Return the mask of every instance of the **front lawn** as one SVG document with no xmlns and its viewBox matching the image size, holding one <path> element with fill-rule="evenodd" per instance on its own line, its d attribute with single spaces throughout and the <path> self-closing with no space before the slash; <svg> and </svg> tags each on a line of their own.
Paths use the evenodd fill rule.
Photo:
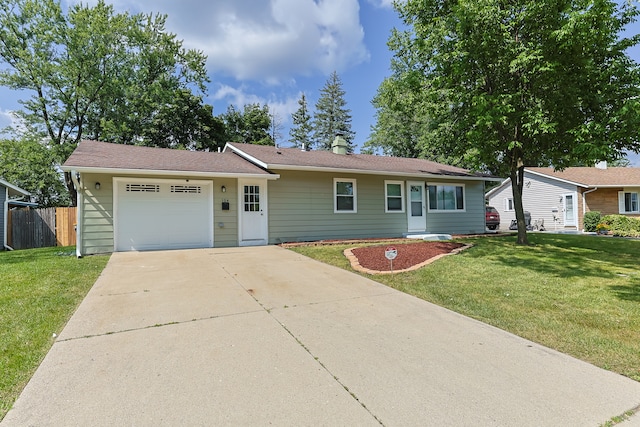
<svg viewBox="0 0 640 427">
<path fill-rule="evenodd" d="M 530 233 L 531 246 L 516 246 L 514 237 L 485 237 L 460 239 L 460 242 L 471 243 L 475 246 L 458 255 L 445 257 L 428 266 L 415 271 L 394 275 L 368 276 L 377 281 L 402 291 L 474 318 L 607 369 L 640 381 L 640 270 L 638 264 L 640 257 L 640 241 L 606 237 Z M 333 246 L 308 246 L 293 248 L 297 252 L 342 268 L 352 269 L 341 251 L 352 246 L 337 245 Z"/>
<path fill-rule="evenodd" d="M 0 252 L 0 420 L 3 418 L 54 342 L 53 334 L 59 334 L 61 330 L 102 271 L 108 260 L 109 256 L 94 256 L 76 259 L 74 247 L 48 248 L 7 252 Z"/>
</svg>

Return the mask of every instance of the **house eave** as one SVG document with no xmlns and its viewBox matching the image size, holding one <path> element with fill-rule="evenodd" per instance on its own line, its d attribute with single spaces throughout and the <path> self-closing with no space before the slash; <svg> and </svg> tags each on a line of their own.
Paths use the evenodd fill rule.
<svg viewBox="0 0 640 427">
<path fill-rule="evenodd" d="M 206 178 L 254 178 L 272 180 L 276 180 L 281 177 L 276 174 L 244 173 L 212 172 L 193 171 L 163 170 L 133 169 L 84 167 L 76 166 L 62 166 L 62 170 L 66 172 L 74 171 L 80 173 L 108 174 L 115 175 L 161 176 L 190 176 Z"/>
<path fill-rule="evenodd" d="M 364 170 L 362 169 L 336 168 L 329 167 L 307 166 L 288 165 L 276 164 L 265 164 L 265 167 L 270 170 L 302 171 L 313 172 L 323 172 L 345 174 L 375 175 L 380 176 L 406 177 L 417 178 L 433 178 L 451 180 L 462 180 L 460 179 L 479 181 L 501 181 L 502 178 L 462 175 L 451 175 L 428 173 L 403 172 L 397 171 Z"/>
<path fill-rule="evenodd" d="M 578 187 L 587 188 L 594 187 L 591 185 L 589 185 L 564 179 L 538 172 L 529 170 L 530 169 L 525 168 L 525 172 L 529 173 L 533 175 L 539 176 L 554 180 L 560 182 L 578 186 Z"/>
</svg>

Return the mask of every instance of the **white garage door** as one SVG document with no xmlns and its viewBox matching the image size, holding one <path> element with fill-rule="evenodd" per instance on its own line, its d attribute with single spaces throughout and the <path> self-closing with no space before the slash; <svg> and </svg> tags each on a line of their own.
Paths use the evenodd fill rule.
<svg viewBox="0 0 640 427">
<path fill-rule="evenodd" d="M 115 206 L 114 233 L 116 251 L 173 249 L 213 247 L 213 189 L 211 181 L 161 180 L 135 180 L 117 177 L 114 181 L 115 192 L 114 197 Z"/>
</svg>

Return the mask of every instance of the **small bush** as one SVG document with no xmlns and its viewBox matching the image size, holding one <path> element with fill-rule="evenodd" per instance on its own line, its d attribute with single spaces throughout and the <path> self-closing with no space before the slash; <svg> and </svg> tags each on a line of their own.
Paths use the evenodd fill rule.
<svg viewBox="0 0 640 427">
<path fill-rule="evenodd" d="M 602 217 L 601 212 L 597 211 L 590 211 L 585 213 L 584 218 L 584 230 L 587 232 L 595 232 L 597 226 L 600 222 Z"/>
<path fill-rule="evenodd" d="M 607 225 L 611 233 L 616 236 L 627 237 L 640 237 L 640 219 L 635 218 L 622 215 L 607 215 L 602 218 L 601 222 Z"/>
</svg>

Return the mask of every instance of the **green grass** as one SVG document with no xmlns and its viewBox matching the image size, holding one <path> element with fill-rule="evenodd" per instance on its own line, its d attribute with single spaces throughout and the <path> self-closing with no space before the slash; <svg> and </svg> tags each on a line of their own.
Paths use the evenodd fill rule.
<svg viewBox="0 0 640 427">
<path fill-rule="evenodd" d="M 640 381 L 640 270 L 637 263 L 640 258 L 640 241 L 593 236 L 541 234 L 529 234 L 531 246 L 516 246 L 514 237 L 489 237 L 460 239 L 475 245 L 459 255 L 446 257 L 416 271 L 394 275 L 366 276 L 397 289 L 479 320 L 612 371 Z M 292 250 L 345 269 L 351 269 L 342 252 L 348 245 L 314 247 L 299 247 Z"/>
<path fill-rule="evenodd" d="M 21 391 L 29 380 L 54 342 L 53 334 L 59 334 L 61 330 L 102 271 L 108 260 L 108 256 L 94 256 L 77 259 L 73 247 L 40 249 L 0 252 L 0 420 L 4 417 Z"/>
</svg>

